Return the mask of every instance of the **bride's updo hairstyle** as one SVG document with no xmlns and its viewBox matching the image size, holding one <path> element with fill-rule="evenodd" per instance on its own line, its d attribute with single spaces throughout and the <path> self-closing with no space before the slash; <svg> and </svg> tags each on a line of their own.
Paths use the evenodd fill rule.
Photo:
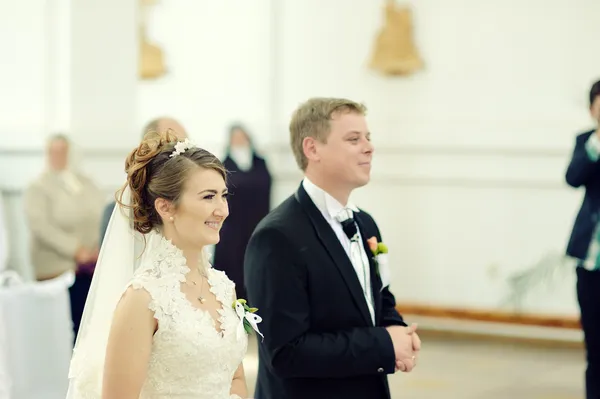
<svg viewBox="0 0 600 399">
<path fill-rule="evenodd" d="M 198 167 L 215 170 L 226 180 L 226 169 L 218 158 L 210 152 L 200 148 L 190 148 L 172 158 L 178 139 L 171 130 L 162 133 L 150 132 L 145 135 L 141 144 L 130 153 L 126 159 L 125 168 L 127 175 L 127 184 L 131 191 L 131 205 L 133 216 L 133 228 L 142 234 L 146 234 L 164 223 L 155 208 L 155 199 L 162 198 L 168 200 L 176 207 L 185 188 L 185 183 L 190 172 Z M 123 207 L 122 198 L 123 189 L 117 201 Z"/>
</svg>

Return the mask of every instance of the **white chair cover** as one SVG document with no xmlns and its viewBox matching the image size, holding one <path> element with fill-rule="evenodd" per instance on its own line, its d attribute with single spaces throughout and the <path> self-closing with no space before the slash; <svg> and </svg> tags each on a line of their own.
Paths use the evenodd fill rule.
<svg viewBox="0 0 600 399">
<path fill-rule="evenodd" d="M 52 280 L 41 282 L 23 282 L 14 271 L 0 272 L 0 398 L 21 399 L 64 399 L 68 388 L 68 372 L 73 344 L 73 337 L 68 288 L 73 284 L 74 277 L 73 273 L 67 273 Z"/>
</svg>

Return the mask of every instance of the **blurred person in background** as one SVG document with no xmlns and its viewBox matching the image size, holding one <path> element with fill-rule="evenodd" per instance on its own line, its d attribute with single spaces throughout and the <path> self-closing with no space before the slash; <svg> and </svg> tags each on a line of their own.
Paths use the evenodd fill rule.
<svg viewBox="0 0 600 399">
<path fill-rule="evenodd" d="M 50 138 L 47 147 L 48 169 L 27 188 L 25 195 L 25 210 L 31 237 L 30 252 L 36 280 L 41 281 L 55 278 L 66 272 L 71 271 L 75 272 L 75 281 L 69 289 L 74 333 L 77 334 L 98 254 L 98 232 L 103 203 L 103 194 L 90 179 L 70 169 L 69 164 L 70 141 L 65 135 L 55 135 Z"/>
<path fill-rule="evenodd" d="M 185 129 L 180 122 L 173 118 L 169 117 L 159 117 L 149 122 L 144 128 L 142 138 L 147 132 L 163 133 L 171 129 L 179 139 L 183 139 L 187 138 L 187 133 Z"/>
<path fill-rule="evenodd" d="M 176 135 L 180 139 L 184 139 L 188 137 L 185 128 L 175 119 L 168 117 L 160 117 L 149 122 L 143 129 L 142 140 L 149 134 L 154 134 L 158 135 L 165 132 L 170 131 Z M 114 200 L 105 206 L 100 227 L 99 246 L 101 246 L 108 226 L 108 223 L 113 212 L 116 203 Z"/>
<path fill-rule="evenodd" d="M 264 159 L 258 155 L 249 133 L 241 124 L 235 124 L 229 128 L 229 136 L 226 154 L 223 164 L 229 173 L 228 180 L 230 217 L 225 222 L 221 232 L 221 238 L 214 251 L 213 264 L 216 269 L 224 271 L 227 275 L 236 285 L 236 293 L 238 298 L 246 298 L 244 286 L 244 259 L 245 249 L 252 233 L 257 225 L 268 213 L 270 209 L 270 203 L 272 179 Z M 233 252 L 231 248 L 237 248 Z"/>
<path fill-rule="evenodd" d="M 600 165 L 598 161 L 600 157 L 600 80 L 591 87 L 589 98 L 591 115 L 596 126 L 591 130 L 576 136 L 574 151 L 566 173 L 566 180 L 569 185 L 576 188 L 585 187 L 585 193 L 583 201 L 574 224 L 567 248 L 567 255 L 577 260 L 577 293 L 581 316 L 581 324 L 583 329 L 587 355 L 586 385 L 587 399 L 600 399 L 600 302 L 599 298 L 600 284 Z"/>
</svg>

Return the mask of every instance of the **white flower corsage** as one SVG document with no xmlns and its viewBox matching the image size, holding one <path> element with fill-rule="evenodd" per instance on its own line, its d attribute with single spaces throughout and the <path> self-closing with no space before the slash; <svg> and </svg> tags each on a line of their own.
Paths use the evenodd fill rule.
<svg viewBox="0 0 600 399">
<path fill-rule="evenodd" d="M 186 138 L 184 141 L 179 141 L 175 146 L 173 151 L 170 155 L 169 157 L 174 157 L 183 153 L 187 150 L 196 147 L 190 140 Z"/>
<path fill-rule="evenodd" d="M 237 331 L 237 338 L 241 339 L 244 333 L 250 334 L 253 329 L 257 333 L 264 339 L 263 335 L 260 331 L 258 327 L 258 323 L 262 322 L 262 318 L 255 313 L 259 310 L 256 308 L 248 307 L 246 299 L 241 298 L 234 301 L 233 306 L 232 306 L 236 312 L 240 320 Z"/>
</svg>

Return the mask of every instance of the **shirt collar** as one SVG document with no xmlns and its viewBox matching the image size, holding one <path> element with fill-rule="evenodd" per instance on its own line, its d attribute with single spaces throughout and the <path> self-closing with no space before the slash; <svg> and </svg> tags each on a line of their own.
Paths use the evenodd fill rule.
<svg viewBox="0 0 600 399">
<path fill-rule="evenodd" d="M 359 209 L 353 203 L 349 202 L 345 207 L 338 201 L 325 191 L 313 183 L 306 177 L 304 177 L 302 184 L 308 195 L 319 210 L 330 220 L 334 220 L 336 215 L 338 215 L 342 210 L 346 208 L 350 209 L 354 212 L 359 212 Z"/>
</svg>

